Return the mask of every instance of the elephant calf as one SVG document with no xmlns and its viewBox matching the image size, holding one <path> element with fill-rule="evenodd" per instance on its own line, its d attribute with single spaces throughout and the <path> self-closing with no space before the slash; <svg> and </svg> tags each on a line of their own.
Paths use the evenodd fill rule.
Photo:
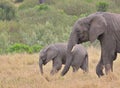
<svg viewBox="0 0 120 88">
<path fill-rule="evenodd" d="M 51 75 L 53 75 L 59 71 L 61 68 L 63 63 L 64 64 L 66 63 L 67 49 L 67 44 L 65 43 L 55 43 L 57 44 L 52 44 L 48 46 L 41 50 L 39 58 L 39 63 L 41 74 L 43 74 L 43 69 L 42 65 L 45 64 L 43 65 L 47 64 L 51 59 L 53 63 L 53 67 L 51 71 Z M 78 44 L 74 46 L 71 52 L 73 60 L 72 58 L 72 60 L 71 65 L 73 69 L 73 72 L 77 71 L 80 67 L 84 72 L 88 72 L 88 54 L 86 50 L 82 45 Z"/>
</svg>

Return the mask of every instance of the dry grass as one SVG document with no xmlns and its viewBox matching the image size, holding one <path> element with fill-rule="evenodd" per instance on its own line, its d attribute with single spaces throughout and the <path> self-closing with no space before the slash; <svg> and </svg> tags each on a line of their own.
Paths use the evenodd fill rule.
<svg viewBox="0 0 120 88">
<path fill-rule="evenodd" d="M 0 88 L 120 88 L 120 78 L 119 80 L 120 74 L 120 56 L 118 56 L 118 58 L 114 63 L 114 73 L 110 74 L 111 75 L 100 77 L 99 79 L 95 73 L 95 67 L 99 59 L 98 59 L 100 55 L 100 50 L 92 47 L 90 47 L 89 49 L 88 47 L 89 57 L 89 71 L 91 71 L 87 74 L 83 74 L 83 73 L 80 69 L 78 72 L 74 73 L 72 73 L 72 68 L 68 73 L 68 74 L 63 77 L 60 76 L 60 72 L 54 76 L 50 76 L 49 74 L 51 69 L 51 63 L 47 64 L 44 68 L 44 74 L 42 77 L 39 71 L 38 60 L 38 54 L 28 55 L 30 54 L 20 54 L 8 55 L 4 55 L 0 56 Z"/>
</svg>

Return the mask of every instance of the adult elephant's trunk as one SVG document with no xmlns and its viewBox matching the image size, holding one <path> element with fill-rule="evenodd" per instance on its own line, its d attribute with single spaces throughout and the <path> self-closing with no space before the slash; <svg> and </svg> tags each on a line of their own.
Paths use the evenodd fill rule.
<svg viewBox="0 0 120 88">
<path fill-rule="evenodd" d="M 42 67 L 43 63 L 43 60 L 41 59 L 39 59 L 39 65 L 41 74 L 43 74 L 43 65 Z"/>
<path fill-rule="evenodd" d="M 71 52 L 74 45 L 78 43 L 78 39 L 76 34 L 73 32 L 72 32 L 69 39 L 67 47 L 67 54 L 66 63 L 64 68 L 61 74 L 61 76 L 64 76 L 68 71 L 70 67 L 72 60 L 72 53 Z"/>
</svg>

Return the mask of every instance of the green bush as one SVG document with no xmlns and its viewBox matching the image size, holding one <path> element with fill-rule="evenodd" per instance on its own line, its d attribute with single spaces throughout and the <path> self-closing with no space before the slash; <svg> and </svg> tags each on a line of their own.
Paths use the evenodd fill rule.
<svg viewBox="0 0 120 88">
<path fill-rule="evenodd" d="M 37 45 L 36 47 L 40 48 L 42 46 L 49 45 L 47 44 L 58 42 L 66 42 L 68 38 L 69 34 L 71 30 L 71 28 L 74 23 L 78 18 L 77 16 L 70 16 L 66 14 L 65 13 L 62 9 L 57 9 L 51 6 L 45 4 L 45 7 L 47 6 L 48 9 L 44 9 L 43 7 L 44 7 L 43 5 L 42 9 L 39 10 L 39 6 L 41 8 L 41 6 L 41 5 L 37 5 L 35 7 L 26 9 L 19 9 L 17 12 L 17 16 L 16 20 L 6 21 L 0 21 L 0 47 L 1 49 L 6 51 L 7 48 L 7 52 L 22 52 L 22 50 L 20 49 L 11 51 L 11 50 L 10 46 L 12 46 L 17 43 L 24 44 L 30 47 L 29 51 L 24 51 L 27 52 L 35 52 L 40 51 L 36 49 L 38 48 L 30 48 L 36 44 L 41 46 L 38 47 Z M 10 49 L 8 49 L 9 47 Z"/>
<path fill-rule="evenodd" d="M 33 0 L 35 1 L 31 0 L 24 0 L 23 2 L 19 7 L 19 9 L 23 9 L 32 8 L 36 5 L 38 5 L 39 1 L 40 0 Z M 31 12 L 32 12 L 32 11 L 31 10 Z"/>
<path fill-rule="evenodd" d="M 15 3 L 23 2 L 25 0 L 14 0 Z"/>
<path fill-rule="evenodd" d="M 17 43 L 16 43 L 8 47 L 7 52 L 12 53 L 25 53 L 23 52 L 30 53 L 34 53 L 39 52 L 42 48 L 42 46 L 40 45 L 36 45 L 38 44 L 31 46 L 25 44 Z"/>
<path fill-rule="evenodd" d="M 104 2 L 109 4 L 109 6 L 108 11 L 113 12 L 120 12 L 120 5 L 118 4 L 119 0 L 45 0 L 45 3 L 40 5 L 39 0 L 23 0 L 23 2 L 22 3 L 13 3 L 13 1 L 13 0 L 6 0 L 9 1 L 9 2 L 5 2 L 5 0 L 1 0 L 0 3 L 1 6 L 0 9 L 0 53 L 13 52 L 25 52 L 30 53 L 39 52 L 40 49 L 44 46 L 48 45 L 52 43 L 61 42 L 67 42 L 73 25 L 74 25 L 74 22 L 79 18 L 84 17 L 96 11 L 96 8 L 95 8 L 97 4 L 104 7 L 107 5 L 100 4 L 100 2 Z M 12 13 L 11 9 L 15 10 L 14 11 L 15 17 L 12 17 L 13 14 Z M 85 45 L 89 47 L 89 43 L 85 43 Z M 98 42 L 97 42 L 93 45 L 97 46 Z M 20 44 L 20 46 L 15 46 L 15 44 Z M 11 2 L 14 4 L 8 3 L 11 1 Z M 10 9 L 6 9 L 9 7 L 11 7 Z M 19 1 L 21 0 L 17 0 L 15 1 Z M 7 21 L 6 19 L 7 17 Z"/>
<path fill-rule="evenodd" d="M 37 44 L 32 46 L 31 45 L 32 52 L 35 53 L 40 51 L 43 47 L 43 46 Z"/>
<path fill-rule="evenodd" d="M 96 6 L 97 6 L 97 11 L 104 12 L 106 12 L 108 8 L 108 3 L 106 2 L 98 2 Z"/>
<path fill-rule="evenodd" d="M 94 5 L 91 5 L 91 3 L 89 3 L 89 1 L 84 1 L 84 0 L 68 0 L 68 1 L 64 1 L 64 3 L 62 1 L 61 2 L 59 1 L 59 4 L 56 4 L 56 7 L 60 9 L 63 9 L 64 12 L 69 15 L 76 15 L 76 16 L 80 16 L 81 14 L 90 14 L 92 11 L 94 11 Z M 91 1 L 91 2 L 93 2 Z M 90 8 L 90 7 L 92 7 Z M 93 8 L 91 9 L 91 8 Z"/>
<path fill-rule="evenodd" d="M 43 10 L 48 10 L 49 9 L 48 5 L 44 4 L 39 4 L 41 5 L 36 5 L 35 8 L 40 11 Z"/>
<path fill-rule="evenodd" d="M 7 35 L 9 34 L 7 32 L 3 32 L 1 33 L 0 34 L 0 53 L 5 53 L 6 51 L 7 46 L 8 48 L 9 43 L 9 39 Z"/>
<path fill-rule="evenodd" d="M 7 49 L 7 52 L 16 53 L 20 53 L 27 52 L 31 53 L 32 52 L 28 45 L 17 43 L 16 43 L 12 45 Z"/>
<path fill-rule="evenodd" d="M 0 4 L 0 20 L 11 20 L 15 18 L 15 10 L 13 6 L 13 5 L 6 1 L 1 1 Z"/>
<path fill-rule="evenodd" d="M 48 5 L 56 4 L 56 1 L 56 0 L 45 0 L 45 3 L 50 4 Z M 58 0 L 57 1 L 58 3 L 59 1 Z"/>
</svg>

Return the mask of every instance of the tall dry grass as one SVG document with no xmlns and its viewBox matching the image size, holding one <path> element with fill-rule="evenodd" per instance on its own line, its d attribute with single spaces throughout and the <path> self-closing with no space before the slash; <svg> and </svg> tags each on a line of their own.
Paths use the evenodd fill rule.
<svg viewBox="0 0 120 88">
<path fill-rule="evenodd" d="M 79 72 L 73 73 L 71 68 L 68 73 L 63 77 L 59 76 L 61 71 L 54 76 L 50 76 L 49 74 L 51 69 L 51 63 L 49 63 L 45 66 L 44 67 L 44 74 L 42 77 L 39 71 L 38 60 L 38 54 L 20 54 L 8 55 L 4 55 L 0 56 L 0 88 L 120 88 L 120 56 L 118 56 L 116 61 L 114 63 L 114 73 L 110 74 L 111 75 L 100 77 L 99 79 L 95 73 L 95 67 L 99 60 L 100 54 L 100 49 L 95 49 L 97 48 L 90 47 L 89 49 L 88 47 L 89 59 L 89 73 L 87 74 L 83 74 L 82 70 L 77 71 Z"/>
</svg>

